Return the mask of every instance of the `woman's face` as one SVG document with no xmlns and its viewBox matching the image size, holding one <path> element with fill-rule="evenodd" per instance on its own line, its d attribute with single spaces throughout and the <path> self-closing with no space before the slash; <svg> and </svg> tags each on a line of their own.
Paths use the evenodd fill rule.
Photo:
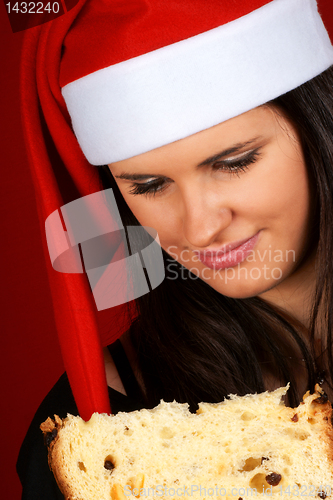
<svg viewBox="0 0 333 500">
<path fill-rule="evenodd" d="M 110 169 L 128 206 L 141 224 L 157 229 L 162 248 L 172 257 L 219 292 L 232 298 L 244 298 L 261 294 L 286 281 L 294 272 L 306 252 L 311 219 L 309 183 L 304 159 L 297 132 L 291 122 L 269 106 L 263 106 L 182 140 L 126 160 L 111 164 Z M 170 264 L 171 278 L 177 276 L 175 266 Z"/>
</svg>

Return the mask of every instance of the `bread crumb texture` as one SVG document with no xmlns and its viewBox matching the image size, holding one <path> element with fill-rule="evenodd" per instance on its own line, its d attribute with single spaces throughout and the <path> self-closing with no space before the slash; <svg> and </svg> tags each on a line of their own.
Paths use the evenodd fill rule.
<svg viewBox="0 0 333 500">
<path fill-rule="evenodd" d="M 218 404 L 201 403 L 196 414 L 189 413 L 188 404 L 168 403 L 162 401 L 155 409 L 121 413 L 114 416 L 94 413 L 88 422 L 70 415 L 62 421 L 56 416 L 41 425 L 49 451 L 49 464 L 62 491 L 68 500 L 134 500 L 138 498 L 150 500 L 180 497 L 204 500 L 217 497 L 221 500 L 253 498 L 265 499 L 270 497 L 287 499 L 293 496 L 319 498 L 333 498 L 333 478 L 331 405 L 318 386 L 314 394 L 307 393 L 297 409 L 286 407 L 281 401 L 281 397 L 286 394 L 287 388 L 281 388 L 275 391 L 241 397 L 231 395 L 227 400 Z"/>
</svg>

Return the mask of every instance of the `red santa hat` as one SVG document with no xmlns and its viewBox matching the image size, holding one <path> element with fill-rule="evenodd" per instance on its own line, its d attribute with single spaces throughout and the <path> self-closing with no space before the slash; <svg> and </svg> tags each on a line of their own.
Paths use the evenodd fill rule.
<svg viewBox="0 0 333 500">
<path fill-rule="evenodd" d="M 70 12 L 54 21 L 28 31 L 23 55 L 22 72 L 23 117 L 42 224 L 48 216 L 67 202 L 100 190 L 97 172 L 92 166 L 106 164 L 132 157 L 196 133 L 243 113 L 299 86 L 322 72 L 333 64 L 333 48 L 318 12 L 316 0 L 153 0 L 81 0 Z M 49 272 L 62 351 L 67 372 L 81 416 L 86 419 L 95 411 L 110 412 L 95 308 L 85 275 L 57 273 L 50 265 Z M 117 309 L 115 319 L 117 326 L 111 340 L 116 339 L 128 323 L 125 318 L 120 322 L 124 309 Z"/>
<path fill-rule="evenodd" d="M 63 95 L 70 113 L 75 134 L 88 161 L 96 166 L 128 158 L 183 138 L 245 112 L 297 87 L 320 73 L 332 64 L 332 46 L 317 10 L 316 0 L 272 0 L 214 1 L 200 0 L 176 1 L 152 0 L 125 2 L 117 0 L 111 2 L 88 2 L 80 18 L 65 41 L 65 49 L 60 76 Z"/>
</svg>

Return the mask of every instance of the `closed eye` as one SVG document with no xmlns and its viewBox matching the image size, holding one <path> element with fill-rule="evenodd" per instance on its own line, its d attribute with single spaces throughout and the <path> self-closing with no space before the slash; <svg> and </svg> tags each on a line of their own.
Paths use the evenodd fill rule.
<svg viewBox="0 0 333 500">
<path fill-rule="evenodd" d="M 219 161 L 216 161 L 212 166 L 213 171 L 221 171 L 228 172 L 232 174 L 236 174 L 239 175 L 239 173 L 244 172 L 248 169 L 250 165 L 255 163 L 261 156 L 260 152 L 258 147 L 258 149 L 234 157 Z"/>
<path fill-rule="evenodd" d="M 241 154 L 232 156 L 225 159 L 216 161 L 210 165 L 211 170 L 215 172 L 224 172 L 238 175 L 242 172 L 244 172 L 261 157 L 260 148 L 245 152 Z M 154 196 L 163 192 L 169 185 L 173 181 L 166 177 L 160 177 L 156 178 L 153 178 L 147 182 L 141 183 L 135 182 L 131 184 L 129 193 L 133 195 L 137 195 Z"/>
<path fill-rule="evenodd" d="M 166 182 L 166 178 L 157 178 L 145 183 L 133 183 L 131 186 L 131 190 L 128 192 L 133 195 L 143 195 L 150 196 L 148 195 L 154 196 L 157 192 L 161 192 L 162 191 L 167 187 L 170 182 Z"/>
</svg>

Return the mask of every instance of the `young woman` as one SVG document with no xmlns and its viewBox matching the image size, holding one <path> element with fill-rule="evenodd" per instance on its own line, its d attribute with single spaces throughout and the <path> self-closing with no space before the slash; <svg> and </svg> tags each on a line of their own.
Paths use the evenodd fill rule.
<svg viewBox="0 0 333 500">
<path fill-rule="evenodd" d="M 333 49 L 318 14 L 315 0 L 257 0 L 208 4 L 198 0 L 194 2 L 137 2 L 125 7 L 123 2 L 82 1 L 68 15 L 29 40 L 27 47 L 36 49 L 36 67 L 25 69 L 23 108 L 32 161 L 45 219 L 65 203 L 101 188 L 112 188 L 124 227 L 140 225 L 156 229 L 163 252 L 165 278 L 160 285 L 136 300 L 136 318 L 130 309 L 131 327 L 104 354 L 105 365 L 101 365 L 88 292 L 83 275 L 50 274 L 59 314 L 59 335 L 74 399 L 65 374 L 40 406 L 22 448 L 18 464 L 25 498 L 62 498 L 47 465 L 39 425 L 48 415 L 80 412 L 86 418 L 93 411 L 108 411 L 105 400 L 110 398 L 113 412 L 156 406 L 160 399 L 188 402 L 193 411 L 199 401 L 218 402 L 231 393 L 244 394 L 272 389 L 291 381 L 287 403 L 296 405 L 304 392 L 319 382 L 332 397 L 332 247 L 333 153 Z M 37 114 L 37 101 L 31 101 L 32 92 L 38 98 L 43 115 Z M 71 186 L 77 195 L 67 195 Z M 106 393 L 104 367 L 109 388 Z M 33 76 L 37 73 L 37 93 Z"/>
</svg>

